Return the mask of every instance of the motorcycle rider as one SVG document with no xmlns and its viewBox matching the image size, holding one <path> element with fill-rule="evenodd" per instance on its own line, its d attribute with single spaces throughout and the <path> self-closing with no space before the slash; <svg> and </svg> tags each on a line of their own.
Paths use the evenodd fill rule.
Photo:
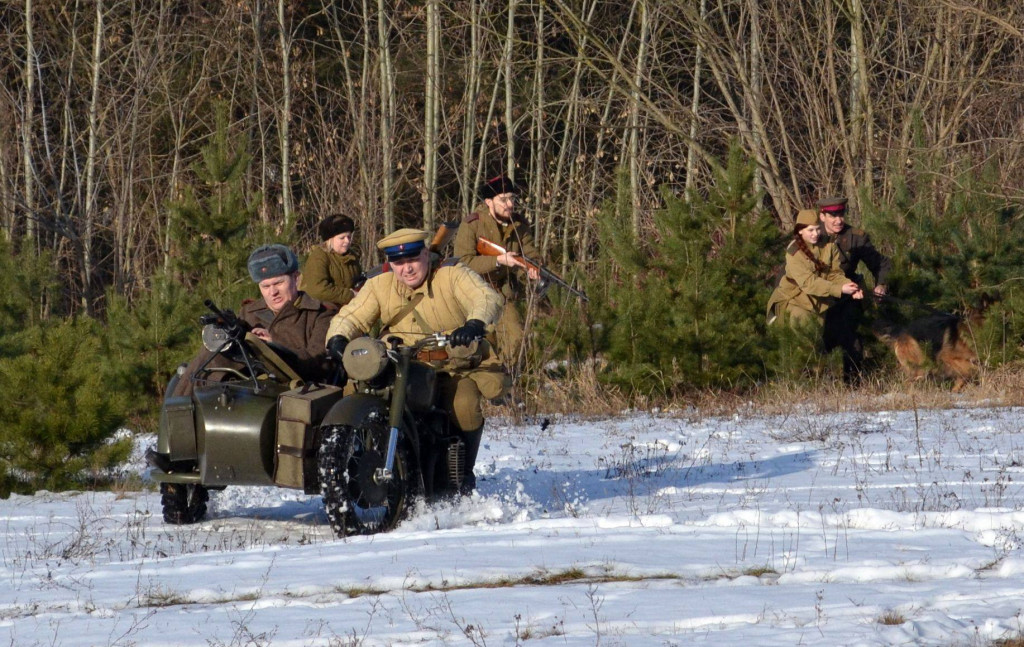
<svg viewBox="0 0 1024 647">
<path fill-rule="evenodd" d="M 436 332 L 449 332 L 450 347 L 447 351 L 425 350 L 418 359 L 439 364 L 438 381 L 440 403 L 467 445 L 463 492 L 468 495 L 475 487 L 474 467 L 481 440 L 484 421 L 481 405 L 483 398 L 499 398 L 508 391 L 511 381 L 500 361 L 483 338 L 487 328 L 499 320 L 505 302 L 477 273 L 462 265 L 433 263 L 427 242 L 431 234 L 419 229 L 403 228 L 381 239 L 376 246 L 386 255 L 391 271 L 370 278 L 352 301 L 342 307 L 330 323 L 328 348 L 332 356 L 340 358 L 349 340 L 367 333 L 378 323 L 383 323 L 382 336 L 397 336 L 407 345 Z"/>
<path fill-rule="evenodd" d="M 261 299 L 248 299 L 243 301 L 237 317 L 249 325 L 253 334 L 265 342 L 270 342 L 292 351 L 295 356 L 289 363 L 305 379 L 314 380 L 326 377 L 331 367 L 324 347 L 327 332 L 334 309 L 298 289 L 298 260 L 292 249 L 280 244 L 258 246 L 250 255 L 247 266 L 251 279 L 257 283 L 261 293 Z M 189 364 L 172 395 L 189 395 L 192 391 L 192 375 L 210 359 L 210 352 L 204 348 Z M 222 366 L 231 363 L 226 358 L 216 357 L 209 362 L 209 366 Z"/>
</svg>

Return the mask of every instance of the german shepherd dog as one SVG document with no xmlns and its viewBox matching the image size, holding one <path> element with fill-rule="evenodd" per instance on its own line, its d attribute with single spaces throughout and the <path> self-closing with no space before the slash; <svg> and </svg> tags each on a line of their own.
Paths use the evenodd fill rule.
<svg viewBox="0 0 1024 647">
<path fill-rule="evenodd" d="M 932 374 L 953 381 L 953 392 L 960 392 L 969 381 L 973 381 L 980 373 L 980 364 L 975 352 L 966 341 L 966 321 L 959 316 L 945 313 L 935 313 L 913 320 L 902 326 L 877 320 L 872 327 L 875 335 L 882 341 L 891 346 L 902 369 L 910 380 L 920 380 Z"/>
</svg>

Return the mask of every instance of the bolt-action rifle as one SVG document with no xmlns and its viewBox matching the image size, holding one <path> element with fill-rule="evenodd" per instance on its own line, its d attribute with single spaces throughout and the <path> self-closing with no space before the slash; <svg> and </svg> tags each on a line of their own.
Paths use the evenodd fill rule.
<svg viewBox="0 0 1024 647">
<path fill-rule="evenodd" d="M 584 302 L 589 302 L 588 296 L 582 290 L 575 288 L 559 276 L 544 267 L 539 263 L 521 254 L 513 252 L 514 256 L 528 269 L 534 269 L 540 274 L 540 284 L 537 291 L 542 294 L 550 284 L 557 284 Z M 476 248 L 478 254 L 489 256 L 500 256 L 509 252 L 505 248 L 483 237 L 478 237 Z"/>
<path fill-rule="evenodd" d="M 440 225 L 429 243 L 428 247 L 432 255 L 436 255 L 440 257 L 442 251 L 454 237 L 457 232 L 459 225 L 459 220 L 449 222 L 445 222 Z M 369 279 L 384 273 L 391 271 L 390 265 L 387 261 L 359 275 L 355 282 L 354 289 L 358 290 Z"/>
</svg>

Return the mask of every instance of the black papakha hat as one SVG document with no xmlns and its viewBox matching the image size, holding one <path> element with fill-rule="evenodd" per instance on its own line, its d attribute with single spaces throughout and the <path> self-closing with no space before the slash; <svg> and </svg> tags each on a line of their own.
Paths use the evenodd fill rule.
<svg viewBox="0 0 1024 647">
<path fill-rule="evenodd" d="M 844 197 L 830 197 L 818 201 L 817 206 L 819 211 L 821 212 L 833 214 L 844 214 L 847 208 L 848 199 Z"/>
<path fill-rule="evenodd" d="M 518 194 L 521 187 L 515 182 L 503 174 L 487 180 L 480 188 L 478 192 L 481 199 L 492 199 L 496 196 L 508 193 Z"/>
<path fill-rule="evenodd" d="M 353 233 L 355 227 L 354 222 L 350 217 L 340 214 L 335 214 L 325 217 L 318 225 L 318 233 L 321 241 L 326 241 L 342 233 Z"/>
<path fill-rule="evenodd" d="M 293 273 L 298 271 L 298 260 L 292 249 L 280 244 L 262 245 L 252 252 L 248 260 L 247 267 L 252 280 L 257 283 L 266 279 Z"/>
</svg>

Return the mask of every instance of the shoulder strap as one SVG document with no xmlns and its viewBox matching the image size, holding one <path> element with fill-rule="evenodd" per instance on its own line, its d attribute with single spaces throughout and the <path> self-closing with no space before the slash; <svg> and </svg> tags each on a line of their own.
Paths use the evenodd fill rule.
<svg viewBox="0 0 1024 647">
<path fill-rule="evenodd" d="M 383 328 L 388 329 L 396 323 L 412 312 L 425 295 L 421 292 L 414 295 L 412 299 L 383 326 Z"/>
</svg>

